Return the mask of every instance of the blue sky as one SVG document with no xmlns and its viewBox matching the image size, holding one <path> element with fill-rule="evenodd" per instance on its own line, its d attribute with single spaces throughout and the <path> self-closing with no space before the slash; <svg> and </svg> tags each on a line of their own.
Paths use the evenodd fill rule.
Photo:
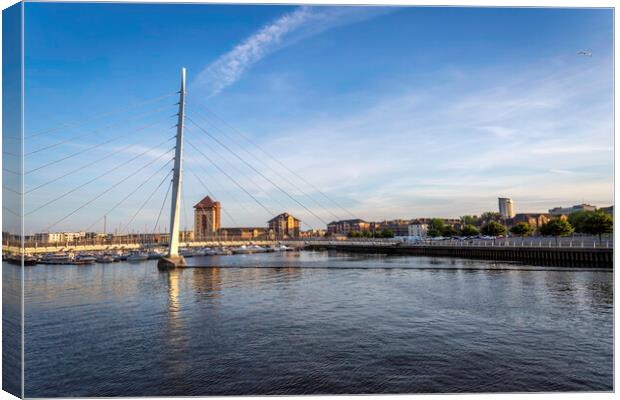
<svg viewBox="0 0 620 400">
<path fill-rule="evenodd" d="M 137 155 L 146 154 L 26 217 L 27 231 L 81 229 L 94 223 L 133 188 L 155 174 L 140 190 L 108 214 L 108 230 L 152 230 L 167 188 L 165 157 L 155 160 L 171 143 L 150 149 L 173 134 L 176 95 L 181 66 L 188 67 L 188 116 L 258 169 L 262 177 L 188 121 L 186 138 L 273 212 L 290 211 L 312 227 L 321 227 L 324 221 L 351 216 L 316 192 L 317 187 L 355 216 L 369 220 L 431 216 L 451 217 L 497 209 L 497 196 L 513 197 L 518 212 L 539 212 L 555 206 L 586 202 L 604 206 L 613 202 L 612 11 L 601 9 L 517 9 L 390 7 L 333 7 L 26 3 L 25 136 L 75 120 L 82 123 L 32 137 L 26 144 L 26 172 L 114 137 L 122 138 L 26 175 L 26 191 L 78 168 L 75 172 L 26 196 L 26 213 Z M 194 176 L 198 175 L 229 213 L 222 216 L 224 225 L 262 226 L 271 216 L 190 146 L 186 144 L 185 205 L 195 204 L 207 192 Z M 309 182 L 302 182 L 240 136 L 233 126 Z M 81 209 L 81 205 L 136 170 L 136 174 Z M 267 181 L 271 180 L 316 214 L 311 214 Z M 192 227 L 191 209 L 187 206 L 181 227 Z M 88 167 L 80 168 L 113 151 L 113 155 Z M 136 216 L 132 217 L 151 193 L 155 193 Z M 57 224 L 51 225 L 79 207 L 75 214 Z M 160 226 L 167 224 L 167 205 Z M 577 55 L 582 49 L 592 52 L 591 56 Z"/>
</svg>

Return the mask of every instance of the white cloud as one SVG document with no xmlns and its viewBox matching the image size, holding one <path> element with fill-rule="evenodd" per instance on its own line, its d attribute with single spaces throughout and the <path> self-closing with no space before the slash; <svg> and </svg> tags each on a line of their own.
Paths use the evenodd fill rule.
<svg viewBox="0 0 620 400">
<path fill-rule="evenodd" d="M 386 10 L 361 7 L 312 7 L 302 6 L 293 11 L 282 16 L 273 22 L 265 26 L 236 46 L 229 52 L 221 56 L 205 68 L 198 76 L 194 83 L 196 87 L 204 89 L 209 97 L 215 96 L 223 91 L 227 87 L 235 83 L 255 64 L 269 54 L 306 37 L 318 34 L 328 29 L 341 25 L 358 21 L 387 12 Z"/>
<path fill-rule="evenodd" d="M 550 145 L 550 147 L 538 148 L 532 150 L 532 154 L 563 154 L 567 155 L 576 154 L 581 154 L 585 153 L 587 154 L 595 152 L 613 152 L 613 146 L 599 146 L 583 144 L 579 145 L 557 145 Z"/>
<path fill-rule="evenodd" d="M 538 70 L 496 79 L 478 78 L 480 88 L 453 89 L 447 96 L 440 88 L 425 92 L 404 85 L 401 92 L 373 93 L 376 102 L 343 113 L 340 109 L 322 114 L 317 118 L 296 119 L 278 135 L 271 135 L 272 141 L 264 146 L 277 149 L 285 162 L 331 195 L 345 197 L 346 204 L 363 218 L 382 218 L 433 215 L 456 215 L 496 208 L 496 196 L 506 192 L 517 200 L 536 197 L 552 199 L 540 204 L 523 206 L 522 211 L 543 211 L 552 205 L 578 201 L 584 194 L 592 201 L 604 204 L 612 199 L 611 165 L 613 122 L 606 96 L 608 83 L 596 68 L 582 69 L 568 66 L 560 71 Z"/>
</svg>

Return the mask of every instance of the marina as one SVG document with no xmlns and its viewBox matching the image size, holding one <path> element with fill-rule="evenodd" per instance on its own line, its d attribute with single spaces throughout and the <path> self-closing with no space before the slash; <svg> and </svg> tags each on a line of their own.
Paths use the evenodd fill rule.
<svg viewBox="0 0 620 400">
<path fill-rule="evenodd" d="M 75 396 L 199 395 L 238 394 L 405 393 L 539 391 L 596 391 L 613 389 L 613 274 L 608 271 L 557 269 L 514 263 L 435 257 L 397 256 L 329 251 L 288 251 L 220 256 L 197 256 L 187 259 L 188 268 L 159 272 L 155 260 L 82 265 L 37 265 L 24 269 L 25 300 L 27 304 L 26 393 L 34 397 Z M 3 274 L 6 281 L 18 283 L 19 267 L 4 263 Z"/>
<path fill-rule="evenodd" d="M 158 260 L 165 256 L 165 248 L 150 248 L 147 250 L 136 250 L 126 251 L 122 250 L 106 251 L 61 251 L 52 253 L 30 254 L 25 254 L 23 260 L 25 266 L 33 266 L 39 264 L 62 265 L 84 265 L 98 263 L 110 263 L 126 261 L 130 263 L 137 263 L 149 260 Z M 255 244 L 243 245 L 236 247 L 188 247 L 180 249 L 180 254 L 187 258 L 207 256 L 241 254 L 252 254 L 274 252 L 292 251 L 297 248 L 283 244 L 276 244 L 267 246 L 263 246 Z M 22 259 L 19 255 L 11 254 L 3 254 L 3 261 L 17 265 L 21 265 Z"/>
</svg>

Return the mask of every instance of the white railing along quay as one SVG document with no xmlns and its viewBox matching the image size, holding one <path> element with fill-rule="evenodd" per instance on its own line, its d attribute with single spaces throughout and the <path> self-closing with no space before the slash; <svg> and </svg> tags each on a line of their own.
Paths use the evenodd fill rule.
<svg viewBox="0 0 620 400">
<path fill-rule="evenodd" d="M 604 239 L 600 242 L 598 238 L 575 238 L 571 239 L 565 238 L 556 242 L 554 238 L 535 238 L 530 240 L 526 239 L 522 240 L 513 238 L 497 240 L 482 240 L 478 239 L 470 240 L 440 240 L 406 241 L 391 239 L 357 239 L 338 240 L 320 239 L 306 240 L 305 244 L 327 245 L 336 247 L 341 246 L 400 246 L 407 247 L 430 246 L 479 247 L 503 247 L 516 248 L 520 247 L 553 248 L 613 248 L 613 239 Z"/>
</svg>

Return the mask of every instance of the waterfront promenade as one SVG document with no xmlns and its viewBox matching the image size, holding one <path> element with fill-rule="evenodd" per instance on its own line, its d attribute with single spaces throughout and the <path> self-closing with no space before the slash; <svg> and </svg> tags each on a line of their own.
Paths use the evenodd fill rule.
<svg viewBox="0 0 620 400">
<path fill-rule="evenodd" d="M 542 237 L 534 237 L 525 239 L 511 238 L 492 240 L 473 239 L 469 240 L 450 240 L 411 242 L 394 239 L 359 239 L 337 240 L 315 239 L 277 241 L 270 240 L 193 241 L 180 243 L 181 248 L 236 247 L 251 243 L 260 246 L 273 246 L 279 243 L 284 243 L 288 246 L 296 249 L 317 250 L 335 250 L 351 252 L 378 253 L 400 255 L 450 257 L 527 263 L 532 265 L 580 268 L 613 268 L 613 237 L 600 239 L 588 236 L 586 237 L 566 237 L 557 239 Z M 39 254 L 59 252 L 101 252 L 121 250 L 127 251 L 158 247 L 162 248 L 167 245 L 163 243 L 152 244 L 146 243 L 84 244 L 65 244 L 31 246 L 24 249 L 25 254 Z M 17 254 L 20 248 L 4 246 L 3 252 Z"/>
</svg>

